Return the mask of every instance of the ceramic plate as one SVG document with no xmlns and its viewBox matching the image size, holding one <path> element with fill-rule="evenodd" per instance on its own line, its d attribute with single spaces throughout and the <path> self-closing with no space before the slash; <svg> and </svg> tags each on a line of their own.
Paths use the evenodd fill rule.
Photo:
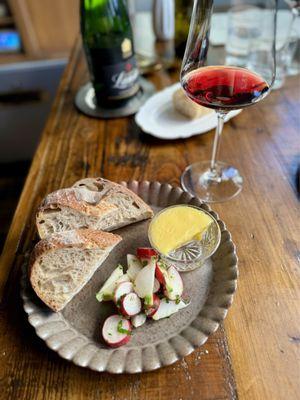
<svg viewBox="0 0 300 400">
<path fill-rule="evenodd" d="M 22 295 L 25 311 L 28 315 L 29 322 L 35 329 L 38 336 L 46 342 L 47 346 L 58 353 L 63 358 L 71 361 L 77 365 L 99 371 L 107 371 L 113 373 L 135 373 L 154 370 L 172 364 L 206 342 L 209 335 L 215 332 L 226 315 L 236 289 L 238 271 L 235 247 L 225 225 L 209 207 L 178 188 L 156 182 L 141 182 L 134 181 L 127 183 L 122 183 L 142 197 L 156 212 L 166 206 L 183 203 L 197 205 L 210 212 L 218 221 L 222 233 L 220 246 L 215 254 L 199 269 L 182 274 L 184 285 L 191 298 L 191 305 L 166 319 L 155 321 L 148 320 L 142 327 L 135 329 L 129 343 L 117 349 L 109 349 L 101 340 L 101 325 L 106 317 L 112 313 L 112 304 L 108 302 L 99 304 L 94 296 L 119 261 L 125 264 L 126 253 L 134 253 L 138 246 L 149 246 L 147 235 L 148 221 L 141 222 L 115 231 L 123 236 L 123 240 L 110 255 L 82 290 L 73 299 L 62 312 L 54 313 L 37 298 L 30 286 L 25 265 L 22 277 Z"/>
<path fill-rule="evenodd" d="M 180 83 L 177 83 L 157 93 L 150 97 L 135 116 L 135 120 L 137 124 L 144 132 L 161 139 L 176 139 L 185 138 L 204 133 L 213 129 L 217 126 L 217 119 L 215 111 L 198 119 L 192 120 L 189 119 L 177 112 L 173 107 L 172 97 L 174 92 L 180 87 Z M 237 110 L 227 113 L 226 121 L 239 114 L 242 110 Z"/>
</svg>

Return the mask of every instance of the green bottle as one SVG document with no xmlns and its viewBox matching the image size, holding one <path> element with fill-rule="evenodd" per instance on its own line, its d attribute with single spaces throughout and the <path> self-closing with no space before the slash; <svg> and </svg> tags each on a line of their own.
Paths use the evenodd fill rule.
<svg viewBox="0 0 300 400">
<path fill-rule="evenodd" d="M 110 108 L 119 107 L 126 104 L 126 102 L 138 92 L 139 88 L 138 80 L 139 74 L 134 53 L 133 40 L 133 36 L 126 4 L 124 0 L 81 0 L 81 30 L 84 48 L 93 85 L 95 90 L 96 100 L 99 105 Z"/>
<path fill-rule="evenodd" d="M 193 0 L 176 0 L 175 3 L 175 52 L 177 57 L 182 58 L 184 54 L 188 35 L 189 31 L 190 22 L 193 6 Z"/>
</svg>

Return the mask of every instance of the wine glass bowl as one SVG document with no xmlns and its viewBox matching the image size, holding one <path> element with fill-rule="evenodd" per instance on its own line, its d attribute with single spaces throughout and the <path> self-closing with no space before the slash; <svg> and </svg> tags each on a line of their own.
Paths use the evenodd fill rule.
<svg viewBox="0 0 300 400">
<path fill-rule="evenodd" d="M 182 86 L 188 96 L 195 102 L 203 106 L 223 111 L 243 108 L 253 104 L 266 96 L 269 90 L 269 86 L 265 80 L 259 75 L 240 67 L 224 66 L 206 66 L 187 73 L 182 80 Z"/>
<path fill-rule="evenodd" d="M 269 47 L 268 52 L 269 56 L 264 59 L 260 59 L 261 65 L 256 65 L 257 69 L 246 68 L 235 65 L 226 65 L 225 55 L 217 58 L 212 55 L 210 43 L 210 34 L 214 20 L 212 16 L 213 10 L 213 0 L 195 0 L 191 20 L 188 39 L 180 76 L 182 88 L 191 100 L 202 106 L 214 109 L 217 113 L 218 123 L 216 130 L 211 161 L 198 162 L 187 167 L 182 176 L 181 181 L 182 185 L 185 190 L 207 202 L 216 202 L 229 200 L 234 197 L 241 191 L 243 180 L 238 170 L 234 167 L 223 162 L 217 161 L 220 145 L 220 141 L 225 117 L 229 111 L 250 106 L 260 101 L 269 94 L 275 78 L 275 40 L 276 18 L 276 0 L 267 0 L 263 2 L 257 2 L 256 6 L 260 8 L 265 22 L 261 34 L 261 40 L 265 40 Z M 235 2 L 243 6 L 248 2 L 240 0 Z M 253 50 L 249 45 L 249 54 L 253 55 Z M 228 19 L 228 24 L 232 23 Z"/>
</svg>

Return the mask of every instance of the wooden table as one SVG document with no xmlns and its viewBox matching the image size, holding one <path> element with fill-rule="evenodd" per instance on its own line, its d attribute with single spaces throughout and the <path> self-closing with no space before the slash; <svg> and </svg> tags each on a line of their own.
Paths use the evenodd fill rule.
<svg viewBox="0 0 300 400">
<path fill-rule="evenodd" d="M 0 279 L 3 288 L 7 269 L 11 267 L 1 306 L 0 321 L 1 399 L 22 400 L 51 399 L 181 400 L 216 399 L 278 399 L 295 400 L 300 398 L 300 303 L 299 209 L 296 186 L 297 152 L 299 148 L 299 78 L 289 79 L 283 89 L 274 92 L 259 105 L 246 110 L 225 125 L 221 158 L 238 166 L 245 179 L 244 189 L 236 199 L 213 207 L 227 223 L 238 249 L 240 274 L 237 295 L 225 323 L 204 345 L 184 360 L 155 372 L 138 375 L 113 376 L 105 373 L 97 373 L 78 367 L 61 359 L 36 337 L 23 312 L 19 294 L 19 279 L 20 265 L 26 252 L 31 249 L 35 232 L 33 217 L 37 205 L 46 194 L 56 189 L 68 186 L 84 176 L 102 176 L 116 181 L 134 179 L 157 180 L 177 185 L 182 171 L 189 163 L 209 158 L 213 136 L 212 132 L 186 140 L 160 141 L 143 134 L 135 124 L 133 118 L 105 121 L 88 118 L 76 111 L 73 104 L 74 96 L 80 85 L 87 80 L 87 72 L 80 45 L 77 44 L 61 83 L 56 100 L 36 153 L 9 232 L 1 260 Z M 158 90 L 178 79 L 177 75 L 161 71 L 151 78 Z"/>
</svg>

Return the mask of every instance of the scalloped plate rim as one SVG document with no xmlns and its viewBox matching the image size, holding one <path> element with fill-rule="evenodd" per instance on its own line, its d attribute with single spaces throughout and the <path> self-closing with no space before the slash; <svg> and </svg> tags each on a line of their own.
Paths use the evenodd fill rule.
<svg viewBox="0 0 300 400">
<path fill-rule="evenodd" d="M 138 347 L 143 354 L 143 349 L 153 347 L 156 349 L 158 345 L 164 345 L 177 338 L 183 338 L 188 344 L 187 350 L 178 354 L 178 351 L 174 351 L 175 356 L 170 362 L 162 360 L 159 356 L 155 362 L 155 366 L 147 367 L 142 360 L 140 369 L 134 371 L 126 369 L 123 366 L 121 370 L 114 370 L 108 367 L 112 354 L 119 352 L 119 351 L 128 353 L 136 348 L 131 348 L 121 347 L 116 349 L 104 348 L 97 348 L 95 342 L 80 333 L 73 327 L 68 322 L 61 313 L 56 313 L 49 311 L 55 322 L 62 322 L 66 325 L 62 330 L 53 333 L 46 337 L 39 332 L 39 328 L 47 324 L 52 321 L 43 321 L 44 315 L 44 309 L 40 309 L 39 304 L 35 304 L 36 297 L 29 284 L 28 277 L 26 271 L 26 264 L 23 265 L 21 279 L 21 295 L 23 302 L 23 308 L 28 317 L 29 324 L 33 326 L 38 337 L 42 339 L 49 348 L 54 351 L 62 358 L 84 368 L 88 368 L 98 372 L 107 372 L 116 374 L 127 373 L 131 374 L 152 371 L 172 364 L 186 356 L 204 344 L 210 335 L 214 333 L 219 327 L 220 323 L 224 320 L 233 301 L 234 294 L 237 288 L 238 266 L 238 259 L 236 253 L 236 247 L 232 241 L 230 232 L 228 231 L 224 222 L 220 220 L 217 213 L 211 210 L 209 206 L 198 199 L 188 194 L 178 187 L 156 181 L 140 181 L 132 180 L 128 182 L 121 181 L 121 184 L 126 186 L 137 193 L 134 189 L 143 186 L 147 186 L 149 191 L 150 185 L 165 186 L 169 191 L 174 190 L 181 193 L 185 193 L 187 197 L 187 203 L 193 200 L 199 203 L 199 206 L 212 213 L 220 225 L 221 231 L 226 231 L 228 234 L 228 240 L 232 245 L 232 249 L 231 253 L 236 260 L 234 264 L 229 267 L 234 269 L 235 277 L 232 279 L 228 279 L 224 281 L 234 281 L 234 288 L 232 292 L 226 294 L 227 301 L 226 306 L 220 305 L 213 307 L 224 310 L 222 316 L 217 316 L 213 319 L 208 316 L 200 316 L 202 311 L 206 305 L 207 299 L 205 302 L 202 309 L 196 317 L 191 321 L 189 325 L 184 327 L 174 335 L 166 340 L 163 340 L 155 344 Z M 191 327 L 192 324 L 199 316 L 206 320 L 211 322 L 212 328 L 203 330 L 199 329 L 192 327 L 202 333 L 201 345 L 195 345 L 182 336 L 182 332 Z M 60 349 L 76 338 L 83 340 L 83 344 L 69 357 L 60 354 Z M 75 336 L 59 345 L 49 339 L 63 331 L 71 331 Z M 76 357 L 83 348 L 90 345 L 97 349 L 87 361 Z M 94 358 L 102 352 L 110 353 L 107 361 L 105 365 L 98 364 L 99 369 L 93 362 Z M 34 322 L 32 315 L 38 315 Z M 39 318 L 42 322 L 38 324 Z"/>
</svg>

